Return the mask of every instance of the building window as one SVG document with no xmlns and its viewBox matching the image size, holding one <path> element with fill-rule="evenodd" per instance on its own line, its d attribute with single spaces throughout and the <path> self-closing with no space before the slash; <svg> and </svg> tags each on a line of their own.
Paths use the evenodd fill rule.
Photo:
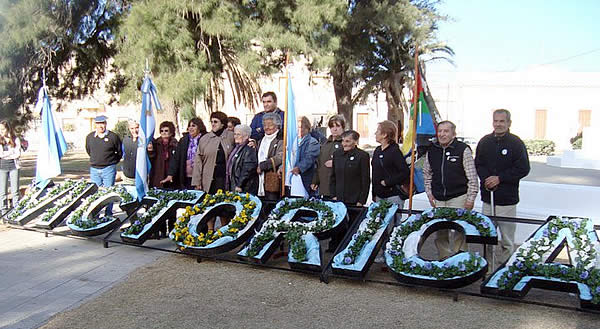
<svg viewBox="0 0 600 329">
<path fill-rule="evenodd" d="M 578 133 L 582 132 L 584 128 L 589 127 L 590 127 L 591 123 L 591 110 L 579 110 L 579 116 L 578 125 L 579 123 L 578 129 Z"/>
<path fill-rule="evenodd" d="M 535 117 L 535 139 L 545 139 L 546 137 L 547 114 L 547 110 L 536 110 Z"/>
<path fill-rule="evenodd" d="M 368 113 L 357 113 L 357 132 L 360 134 L 361 138 L 368 138 L 369 136 L 368 121 L 369 123 Z"/>
</svg>

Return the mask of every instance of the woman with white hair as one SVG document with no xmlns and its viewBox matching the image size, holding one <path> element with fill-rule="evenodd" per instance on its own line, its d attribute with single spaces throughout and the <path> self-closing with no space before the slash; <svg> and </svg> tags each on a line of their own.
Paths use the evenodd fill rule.
<svg viewBox="0 0 600 329">
<path fill-rule="evenodd" d="M 238 192 L 245 192 L 256 195 L 258 192 L 258 175 L 256 170 L 258 163 L 256 150 L 248 145 L 251 132 L 251 128 L 247 125 L 239 125 L 233 127 L 235 146 L 230 154 L 226 164 L 226 188 L 231 191 Z"/>
<path fill-rule="evenodd" d="M 268 200 L 279 200 L 281 183 L 274 189 L 269 186 L 265 186 L 265 173 L 272 172 L 277 172 L 282 163 L 283 155 L 283 138 L 281 128 L 282 120 L 279 114 L 269 112 L 264 114 L 262 118 L 263 124 L 264 137 L 258 143 L 258 163 L 257 172 L 259 176 L 258 196 L 263 196 Z"/>
</svg>

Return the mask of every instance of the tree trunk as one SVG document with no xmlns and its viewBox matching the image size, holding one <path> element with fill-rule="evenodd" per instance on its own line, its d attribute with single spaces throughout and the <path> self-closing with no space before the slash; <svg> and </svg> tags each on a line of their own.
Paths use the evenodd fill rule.
<svg viewBox="0 0 600 329">
<path fill-rule="evenodd" d="M 347 129 L 353 129 L 353 107 L 354 105 L 352 101 L 352 82 L 349 78 L 346 73 L 347 67 L 344 65 L 337 65 L 331 75 L 332 75 L 338 113 L 344 115 L 347 123 L 346 126 Z"/>
<path fill-rule="evenodd" d="M 392 77 L 385 81 L 383 85 L 386 95 L 386 101 L 388 105 L 388 120 L 389 120 L 395 123 L 399 126 L 399 132 L 402 128 L 404 123 L 404 112 L 402 104 L 402 91 L 404 83 L 404 77 L 401 73 L 395 72 Z"/>
<path fill-rule="evenodd" d="M 177 138 L 179 129 L 178 124 L 178 112 L 179 110 L 177 105 L 171 100 L 165 100 L 161 102 L 162 110 L 156 112 L 156 118 L 155 116 L 156 123 L 155 136 L 158 137 L 160 136 L 159 131 L 159 125 L 164 121 L 172 121 L 176 128 L 175 134 Z"/>
</svg>

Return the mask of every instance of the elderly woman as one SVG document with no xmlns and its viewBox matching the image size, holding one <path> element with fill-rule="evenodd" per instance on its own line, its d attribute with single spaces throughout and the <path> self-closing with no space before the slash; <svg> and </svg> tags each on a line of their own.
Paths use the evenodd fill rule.
<svg viewBox="0 0 600 329">
<path fill-rule="evenodd" d="M 206 127 L 200 118 L 193 118 L 189 121 L 187 131 L 180 140 L 178 144 L 174 155 L 170 158 L 169 163 L 168 176 L 158 183 L 163 184 L 171 182 L 174 183 L 170 187 L 182 189 L 193 189 L 192 184 L 191 184 L 195 158 L 200 138 L 206 133 Z"/>
<path fill-rule="evenodd" d="M 368 153 L 358 148 L 357 145 L 360 137 L 359 133 L 353 130 L 349 130 L 342 134 L 342 149 L 337 150 L 334 154 L 330 190 L 337 201 L 341 201 L 354 206 L 361 206 L 365 204 L 368 198 L 370 183 L 370 172 L 369 157 Z"/>
<path fill-rule="evenodd" d="M 149 182 L 150 187 L 171 187 L 170 185 L 161 183 L 168 175 L 170 159 L 174 157 L 177 146 L 177 141 L 174 136 L 175 134 L 175 127 L 173 123 L 169 121 L 165 121 L 160 124 L 159 130 L 160 134 L 160 138 L 154 140 L 148 144 L 148 153 L 151 160 L 151 168 Z"/>
<path fill-rule="evenodd" d="M 210 117 L 211 126 L 212 130 L 200 139 L 195 159 L 195 165 L 193 171 L 192 184 L 196 189 L 205 191 L 210 194 L 216 193 L 218 189 L 225 190 L 226 166 L 226 162 L 234 144 L 233 133 L 226 129 L 227 125 L 227 115 L 222 112 L 213 112 Z"/>
<path fill-rule="evenodd" d="M 372 159 L 372 175 L 373 197 L 377 201 L 384 199 L 392 202 L 398 204 L 399 209 L 403 209 L 404 201 L 401 197 L 402 193 L 399 187 L 410 179 L 410 171 L 398 144 L 396 142 L 397 128 L 394 122 L 386 120 L 379 123 L 375 135 L 375 139 L 380 145 L 375 149 Z"/>
<path fill-rule="evenodd" d="M 280 183 L 278 189 L 268 189 L 265 185 L 265 173 L 272 172 L 276 172 L 282 163 L 283 153 L 283 138 L 281 130 L 281 125 L 282 123 L 280 114 L 268 112 L 264 114 L 262 118 L 263 128 L 265 135 L 260 140 L 258 144 L 258 163 L 257 172 L 259 176 L 258 196 L 263 196 L 268 200 L 277 200 L 280 196 Z"/>
<path fill-rule="evenodd" d="M 246 125 L 238 125 L 234 127 L 234 136 L 235 146 L 227 159 L 226 170 L 226 188 L 231 191 L 240 192 L 247 192 L 256 195 L 258 191 L 258 182 L 257 167 L 258 163 L 256 150 L 248 145 L 249 139 L 251 132 L 251 128 Z"/>
<path fill-rule="evenodd" d="M 346 126 L 346 122 L 344 116 L 339 114 L 331 117 L 328 122 L 328 126 L 331 134 L 327 140 L 321 144 L 320 153 L 317 159 L 317 169 L 312 181 L 311 188 L 314 191 L 324 198 L 330 198 L 334 196 L 335 191 L 330 190 L 330 180 L 333 173 L 332 167 L 333 163 L 333 156 L 334 152 L 342 148 L 341 144 L 342 140 L 341 135 L 344 131 Z"/>
<path fill-rule="evenodd" d="M 310 135 L 311 129 L 311 125 L 309 119 L 303 115 L 298 121 L 298 128 L 299 132 L 298 141 L 298 149 L 295 164 L 291 171 L 292 175 L 300 175 L 302 184 L 306 195 L 295 195 L 298 196 L 305 196 L 312 195 L 310 187 L 315 171 L 315 162 L 320 152 L 320 146 L 318 141 Z M 292 185 L 294 184 L 294 180 L 292 178 Z M 295 190 L 294 185 L 291 190 Z"/>
</svg>

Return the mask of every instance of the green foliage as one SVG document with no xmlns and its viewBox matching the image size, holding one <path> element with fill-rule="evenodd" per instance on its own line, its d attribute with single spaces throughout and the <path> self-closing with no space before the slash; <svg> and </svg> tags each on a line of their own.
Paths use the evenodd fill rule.
<svg viewBox="0 0 600 329">
<path fill-rule="evenodd" d="M 578 133 L 576 136 L 570 139 L 570 142 L 574 150 L 578 150 L 582 148 L 582 143 L 583 135 L 582 133 Z"/>
<path fill-rule="evenodd" d="M 0 117 L 15 119 L 22 125 L 31 118 L 31 112 L 25 105 L 35 103 L 38 89 L 42 86 L 42 70 L 46 75 L 46 82 L 53 97 L 64 99 L 72 99 L 93 92 L 103 78 L 108 61 L 115 53 L 115 46 L 111 35 L 130 1 L 120 0 L 102 0 L 80 1 L 54 0 L 0 0 Z"/>
<path fill-rule="evenodd" d="M 535 156 L 544 155 L 549 156 L 554 154 L 555 150 L 555 142 L 548 140 L 524 140 L 524 143 L 527 149 L 529 155 Z"/>
<path fill-rule="evenodd" d="M 130 136 L 129 129 L 129 125 L 127 121 L 119 121 L 117 123 L 112 131 L 119 136 L 122 141 L 126 136 Z"/>
<path fill-rule="evenodd" d="M 172 1 L 153 0 L 135 3 L 119 31 L 119 42 L 120 52 L 114 60 L 124 73 L 118 77 L 116 83 L 124 86 L 123 100 L 135 99 L 144 73 L 145 59 L 148 59 L 158 89 L 163 97 L 182 107 L 190 106 L 197 99 L 202 99 L 209 110 L 218 109 L 224 101 L 224 77 L 228 78 L 233 91 L 234 105 L 241 103 L 250 108 L 255 107 L 261 91 L 256 79 L 280 70 L 285 62 L 286 51 L 307 56 L 311 67 L 325 67 L 332 62 L 333 52 L 340 44 L 332 29 L 325 29 L 342 21 L 345 2 L 337 0 L 315 1 L 218 1 L 214 0 L 200 1 Z"/>
</svg>

